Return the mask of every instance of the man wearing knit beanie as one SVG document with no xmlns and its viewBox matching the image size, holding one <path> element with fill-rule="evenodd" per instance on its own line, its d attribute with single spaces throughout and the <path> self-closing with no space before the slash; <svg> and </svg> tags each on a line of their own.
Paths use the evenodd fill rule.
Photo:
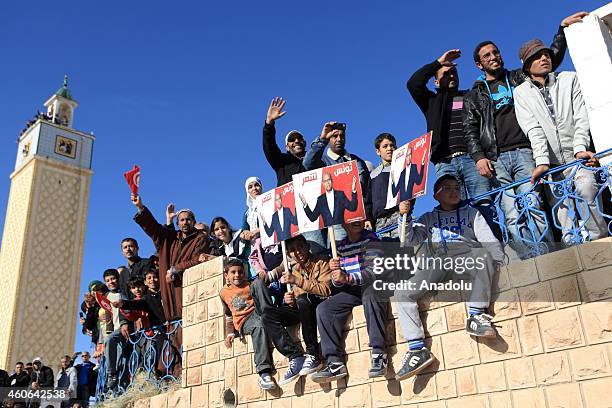
<svg viewBox="0 0 612 408">
<path fill-rule="evenodd" d="M 588 118 L 578 79 L 575 72 L 554 73 L 550 50 L 540 39 L 533 39 L 523 44 L 519 51 L 519 57 L 523 65 L 522 69 L 528 76 L 527 80 L 515 89 L 515 107 L 517 120 L 522 130 L 530 141 L 536 166 L 531 175 L 532 184 L 553 167 L 580 159 L 585 160 L 584 165 L 588 167 L 595 167 L 600 164 L 591 148 Z M 572 176 L 576 193 L 583 200 L 574 200 L 570 198 L 560 199 L 547 188 L 546 190 L 550 206 L 554 209 L 555 225 L 561 225 L 563 243 L 568 244 L 580 243 L 583 239 L 581 228 L 576 229 L 577 215 L 581 218 L 590 240 L 594 240 L 607 236 L 607 226 L 598 209 L 596 197 L 600 186 L 596 183 L 594 171 L 581 167 L 572 167 L 550 175 L 551 181 L 558 182 Z"/>
</svg>

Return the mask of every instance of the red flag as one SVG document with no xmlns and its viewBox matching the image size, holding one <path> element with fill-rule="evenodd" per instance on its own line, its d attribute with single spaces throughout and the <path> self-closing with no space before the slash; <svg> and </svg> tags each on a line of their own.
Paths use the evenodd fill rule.
<svg viewBox="0 0 612 408">
<path fill-rule="evenodd" d="M 100 292 L 96 291 L 93 291 L 96 300 L 100 307 L 109 312 L 113 311 L 112 310 L 112 306 L 106 296 Z"/>
<path fill-rule="evenodd" d="M 125 173 L 124 172 L 124 176 L 133 195 L 138 195 L 139 184 L 140 178 L 140 169 L 138 165 L 134 165 L 133 169 Z"/>
<path fill-rule="evenodd" d="M 112 312 L 112 304 L 105 295 L 97 291 L 93 291 L 96 300 L 100 307 L 101 307 L 108 312 Z M 131 321 L 135 321 L 143 316 L 141 312 L 128 310 L 120 309 L 120 313 L 124 316 Z"/>
</svg>

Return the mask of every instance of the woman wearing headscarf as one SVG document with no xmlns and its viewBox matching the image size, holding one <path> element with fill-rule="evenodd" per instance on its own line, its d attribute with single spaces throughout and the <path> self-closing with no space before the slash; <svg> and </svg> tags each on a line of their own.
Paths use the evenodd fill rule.
<svg viewBox="0 0 612 408">
<path fill-rule="evenodd" d="M 258 216 L 256 204 L 256 197 L 262 193 L 263 187 L 261 180 L 256 177 L 249 177 L 245 182 L 246 199 L 247 209 L 243 217 L 241 238 L 246 241 L 254 242 L 259 235 Z"/>
<path fill-rule="evenodd" d="M 247 246 L 246 253 L 247 258 L 254 249 L 255 242 L 259 236 L 259 230 L 258 209 L 256 203 L 256 197 L 262 193 L 263 187 L 261 180 L 256 177 L 250 177 L 246 179 L 245 184 L 246 200 L 247 208 L 244 214 L 243 219 L 240 236 L 241 240 L 244 241 Z M 256 276 L 257 272 L 249 262 L 250 277 Z"/>
</svg>

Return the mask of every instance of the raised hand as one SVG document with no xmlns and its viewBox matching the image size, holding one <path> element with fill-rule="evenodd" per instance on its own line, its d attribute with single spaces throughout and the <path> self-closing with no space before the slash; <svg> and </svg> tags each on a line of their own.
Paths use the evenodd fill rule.
<svg viewBox="0 0 612 408">
<path fill-rule="evenodd" d="M 321 132 L 320 139 L 323 140 L 328 140 L 331 136 L 333 132 L 336 132 L 333 130 L 333 126 L 336 122 L 334 121 L 330 121 L 332 122 L 326 122 L 323 127 Z"/>
<path fill-rule="evenodd" d="M 350 191 L 355 192 L 358 190 L 356 188 L 357 184 L 357 180 L 356 176 L 353 176 L 352 183 L 352 190 Z"/>
<path fill-rule="evenodd" d="M 271 102 L 267 112 L 266 119 L 266 124 L 272 124 L 275 120 L 280 118 L 286 114 L 286 111 L 283 111 L 284 105 L 285 107 L 286 101 L 281 97 L 275 97 Z"/>
<path fill-rule="evenodd" d="M 443 66 L 456 66 L 456 65 L 453 61 L 457 59 L 461 56 L 461 52 L 460 49 L 453 49 L 446 51 L 439 59 L 438 57 L 438 62 Z"/>
<path fill-rule="evenodd" d="M 167 225 L 169 225 L 173 224 L 174 220 L 175 216 L 176 218 L 175 207 L 173 203 L 169 203 L 166 209 L 166 215 Z"/>
<path fill-rule="evenodd" d="M 567 27 L 577 22 L 581 22 L 583 18 L 589 14 L 588 12 L 582 11 L 583 12 L 578 12 L 571 15 L 562 20 L 561 25 L 563 27 Z"/>
<path fill-rule="evenodd" d="M 307 203 L 306 200 L 303 194 L 303 193 L 300 192 L 299 195 L 299 197 L 304 207 L 305 205 L 306 207 Z"/>
<path fill-rule="evenodd" d="M 143 203 L 142 205 L 142 200 L 140 195 L 137 195 L 131 194 L 131 200 L 134 205 L 140 210 L 142 210 L 144 207 Z"/>
</svg>

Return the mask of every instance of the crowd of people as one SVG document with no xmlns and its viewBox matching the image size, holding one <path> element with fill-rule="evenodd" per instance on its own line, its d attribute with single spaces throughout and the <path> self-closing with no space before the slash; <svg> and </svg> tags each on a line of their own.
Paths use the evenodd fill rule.
<svg viewBox="0 0 612 408">
<path fill-rule="evenodd" d="M 380 242 L 403 239 L 409 246 L 425 243 L 425 251 L 431 256 L 486 253 L 488 261 L 484 267 L 467 271 L 475 284 L 467 302 L 466 332 L 473 337 L 496 337 L 489 313 L 492 277 L 506 261 L 504 243 L 490 215 L 490 189 L 513 185 L 500 201 L 506 225 L 513 225 L 509 242 L 520 258 L 532 256 L 521 237 L 536 231 L 545 235 L 544 244 L 554 242 L 546 217 L 558 219 L 563 242 L 571 244 L 568 231 L 583 221 L 586 239 L 594 240 L 609 235 L 608 225 L 598 212 L 597 158 L 590 138 L 588 118 L 575 72 L 554 72 L 561 63 L 567 48 L 563 29 L 586 16 L 582 11 L 564 19 L 549 48 L 540 40 L 527 41 L 519 51 L 522 67 L 507 71 L 499 48 L 491 41 L 480 42 L 473 51 L 474 64 L 483 72 L 470 90 L 460 90 L 456 62 L 462 51 L 453 48 L 415 72 L 407 82 L 408 91 L 425 116 L 428 131 L 432 131 L 431 158 L 436 174 L 433 196 L 439 205 L 417 218 L 411 217 L 415 201 L 407 198 L 394 208 L 386 209 L 391 160 L 398 143 L 391 133 L 380 133 L 372 143 L 381 163 L 373 169 L 347 148 L 347 124 L 332 121 L 325 123 L 320 135 L 308 146 L 298 129 L 286 133 L 283 152 L 276 141 L 276 124 L 285 114 L 286 101 L 278 96 L 269 105 L 263 129 L 263 153 L 277 176 L 277 187 L 289 182 L 296 173 L 355 160 L 364 197 L 366 220 L 333 226 L 338 256 L 329 257 L 330 238 L 325 230 L 309 232 L 284 240 L 289 261 L 285 267 L 280 244 L 263 247 L 259 228 L 271 228 L 258 222 L 256 198 L 265 189 L 259 177 L 250 177 L 245 181 L 246 209 L 239 229 L 219 215 L 208 225 L 197 222 L 193 211 L 167 205 L 165 223 L 158 222 L 139 195 L 132 194 L 136 222 L 152 241 L 158 253 L 149 258 L 141 258 L 135 238 L 124 238 L 120 247 L 128 265 L 105 270 L 102 281 L 93 281 L 82 305 L 83 332 L 91 336 L 98 357 L 105 357 L 106 390 L 130 380 L 125 364 L 135 345 L 134 332 L 153 330 L 146 340 L 155 351 L 152 363 L 157 376 L 180 375 L 182 331 L 171 323 L 182 319 L 182 275 L 188 268 L 223 255 L 225 284 L 220 293 L 226 319 L 224 345 L 230 348 L 236 338 L 252 337 L 255 365 L 261 388 L 271 389 L 307 375 L 320 384 L 346 377 L 342 332 L 353 308 L 363 304 L 371 353 L 370 377 L 387 376 L 386 327 L 390 303 L 372 293 L 372 261 L 381 254 Z M 436 359 L 424 344 L 425 334 L 416 303 L 425 291 L 394 292 L 401 329 L 409 349 L 394 375 L 399 381 L 421 372 Z M 533 188 L 542 177 L 569 178 L 579 200 L 561 199 L 548 188 Z M 528 223 L 518 212 L 511 195 L 532 191 L 533 222 Z M 414 281 L 445 281 L 453 271 L 442 269 L 417 271 Z M 289 360 L 289 365 L 276 384 L 270 343 Z M 577 160 L 584 160 L 578 171 L 546 174 L 551 168 Z M 287 327 L 300 323 L 305 348 L 288 334 Z M 415 168 L 407 184 L 418 184 L 423 171 Z M 405 215 L 407 220 L 405 231 L 392 227 Z M 513 184 L 528 177 L 532 183 Z M 436 91 L 427 87 L 432 78 Z M 347 197 L 344 206 L 353 205 Z"/>
<path fill-rule="evenodd" d="M 0 368 L 0 388 L 11 389 L 9 388 L 33 390 L 60 388 L 66 390 L 65 398 L 56 400 L 46 399 L 42 402 L 36 398 L 7 398 L 0 402 L 0 406 L 4 408 L 84 408 L 88 406 L 90 397 L 94 395 L 97 381 L 98 367 L 91 359 L 90 353 L 86 351 L 77 353 L 71 356 L 66 355 L 61 358 L 58 365 L 59 369 L 55 375 L 52 368 L 44 364 L 42 358 L 36 357 L 30 362 L 25 363 L 20 361 L 15 364 L 14 372 L 10 375 Z M 74 364 L 80 355 L 81 360 L 78 364 Z"/>
</svg>

